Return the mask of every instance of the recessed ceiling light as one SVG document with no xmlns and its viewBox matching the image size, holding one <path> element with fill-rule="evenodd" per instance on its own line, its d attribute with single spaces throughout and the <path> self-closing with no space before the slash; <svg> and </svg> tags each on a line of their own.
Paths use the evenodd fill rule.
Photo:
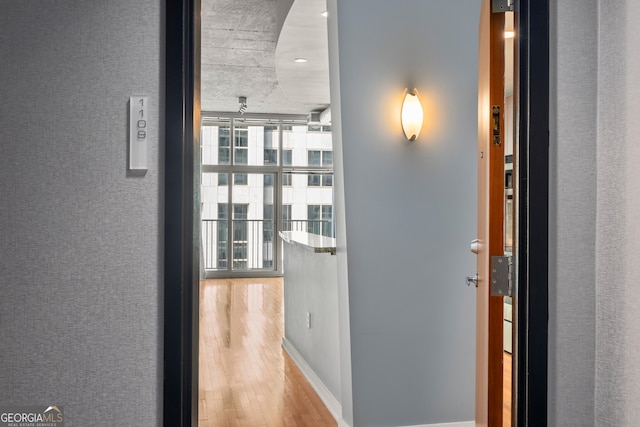
<svg viewBox="0 0 640 427">
<path fill-rule="evenodd" d="M 506 39 L 510 39 L 515 37 L 515 31 L 511 30 L 508 30 L 504 32 L 504 36 Z"/>
<path fill-rule="evenodd" d="M 293 61 L 293 62 L 298 63 L 306 63 L 307 61 L 307 59 L 305 58 L 295 58 Z"/>
<path fill-rule="evenodd" d="M 321 16 L 326 17 L 328 16 L 328 11 L 323 11 L 321 14 Z"/>
</svg>

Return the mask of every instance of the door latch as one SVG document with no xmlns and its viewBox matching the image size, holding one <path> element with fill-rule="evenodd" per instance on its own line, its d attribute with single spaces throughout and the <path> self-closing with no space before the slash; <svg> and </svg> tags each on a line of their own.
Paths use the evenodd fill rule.
<svg viewBox="0 0 640 427">
<path fill-rule="evenodd" d="M 466 282 L 467 286 L 471 286 L 471 284 L 474 284 L 477 289 L 478 285 L 478 273 L 476 272 L 474 276 L 466 276 Z"/>
<path fill-rule="evenodd" d="M 491 256 L 490 275 L 490 296 L 512 296 L 513 280 L 514 274 L 512 256 Z"/>
</svg>

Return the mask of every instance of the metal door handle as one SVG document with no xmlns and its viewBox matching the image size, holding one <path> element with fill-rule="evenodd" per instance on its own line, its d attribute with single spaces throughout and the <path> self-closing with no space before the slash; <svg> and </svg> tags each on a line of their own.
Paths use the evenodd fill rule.
<svg viewBox="0 0 640 427">
<path fill-rule="evenodd" d="M 478 277 L 478 273 L 476 272 L 474 276 L 466 276 L 466 282 L 467 286 L 469 286 L 474 283 L 475 287 L 478 287 L 478 282 L 479 278 Z"/>
<path fill-rule="evenodd" d="M 475 239 L 471 241 L 470 245 L 470 249 L 474 254 L 478 254 L 480 250 L 480 241 L 479 239 Z"/>
</svg>

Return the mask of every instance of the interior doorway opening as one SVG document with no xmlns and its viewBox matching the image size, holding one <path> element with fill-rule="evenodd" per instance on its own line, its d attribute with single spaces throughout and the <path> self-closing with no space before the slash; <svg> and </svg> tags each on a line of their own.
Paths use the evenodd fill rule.
<svg viewBox="0 0 640 427">
<path fill-rule="evenodd" d="M 199 72 L 195 42 L 198 27 L 199 1 L 167 2 L 166 133 L 165 173 L 166 177 L 165 204 L 165 371 L 164 418 L 167 425 L 191 425 L 197 410 L 194 404 L 197 382 L 197 362 L 193 359 L 197 352 L 197 297 L 198 264 L 197 255 L 199 232 L 192 232 L 197 216 L 192 202 L 194 198 L 194 150 L 197 146 L 199 126 L 199 112 L 195 106 L 199 105 Z M 526 23 L 523 33 L 527 40 L 536 39 L 536 45 L 526 44 L 518 55 L 527 60 L 521 61 L 522 75 L 518 78 L 527 85 L 522 91 L 526 98 L 519 101 L 525 107 L 519 112 L 521 144 L 527 152 L 527 164 L 519 181 L 526 183 L 526 190 L 521 205 L 526 212 L 526 220 L 518 224 L 522 234 L 535 237 L 528 245 L 528 254 L 519 265 L 518 269 L 526 283 L 536 283 L 535 288 L 526 288 L 526 294 L 517 303 L 523 321 L 516 326 L 526 332 L 516 344 L 521 351 L 519 356 L 525 363 L 515 368 L 531 381 L 521 387 L 525 391 L 517 396 L 520 408 L 527 409 L 519 414 L 520 425 L 546 425 L 546 349 L 547 243 L 548 169 L 548 121 L 548 1 L 537 2 L 534 8 L 525 0 L 517 2 L 523 14 L 520 21 Z"/>
</svg>

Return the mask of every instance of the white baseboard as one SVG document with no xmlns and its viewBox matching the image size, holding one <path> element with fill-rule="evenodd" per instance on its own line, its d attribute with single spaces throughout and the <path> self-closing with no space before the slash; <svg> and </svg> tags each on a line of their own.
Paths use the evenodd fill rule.
<svg viewBox="0 0 640 427">
<path fill-rule="evenodd" d="M 338 427 L 350 427 L 342 418 L 342 409 L 341 404 L 328 389 L 317 375 L 295 348 L 292 343 L 283 336 L 282 343 L 282 347 L 300 370 L 327 408 L 331 414 L 338 423 Z"/>
<path fill-rule="evenodd" d="M 342 419 L 342 409 L 341 404 L 328 389 L 302 356 L 298 352 L 290 341 L 283 337 L 282 344 L 283 348 L 303 374 L 329 411 L 334 418 L 338 423 L 338 427 L 351 427 L 348 423 Z M 475 421 L 469 421 L 465 422 L 443 423 L 408 426 L 403 427 L 475 427 Z"/>
<path fill-rule="evenodd" d="M 410 426 L 403 426 L 406 427 L 475 427 L 475 421 L 468 421 L 466 422 L 442 423 L 436 424 L 429 424 Z"/>
</svg>

